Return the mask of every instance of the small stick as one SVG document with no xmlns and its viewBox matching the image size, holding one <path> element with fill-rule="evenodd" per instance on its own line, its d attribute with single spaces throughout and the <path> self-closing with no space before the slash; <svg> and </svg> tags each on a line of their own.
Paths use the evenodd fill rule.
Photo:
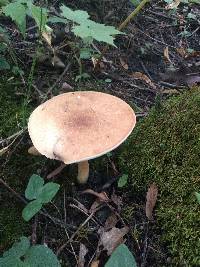
<svg viewBox="0 0 200 267">
<path fill-rule="evenodd" d="M 150 0 L 142 0 L 142 1 L 134 10 L 118 27 L 117 29 L 120 31 L 125 28 L 128 24 L 140 11 Z M 107 51 L 109 47 L 109 45 L 108 45 L 106 46 L 105 46 L 96 64 L 94 69 L 96 70 L 98 68 L 101 61 L 104 55 Z"/>
</svg>

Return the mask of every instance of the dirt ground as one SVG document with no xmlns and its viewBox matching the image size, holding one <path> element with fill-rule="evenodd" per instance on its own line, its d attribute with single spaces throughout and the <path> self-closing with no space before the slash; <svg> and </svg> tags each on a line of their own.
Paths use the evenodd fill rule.
<svg viewBox="0 0 200 267">
<path fill-rule="evenodd" d="M 77 50 L 72 48 L 78 40 L 65 28 L 58 26 L 54 28 L 53 46 L 56 50 L 57 56 L 62 64 L 52 64 L 52 53 L 45 42 L 39 42 L 40 54 L 37 59 L 32 82 L 31 93 L 27 91 L 27 82 L 38 40 L 36 29 L 33 25 L 32 21 L 28 21 L 27 36 L 24 41 L 15 25 L 7 18 L 0 17 L 0 26 L 5 27 L 10 34 L 12 41 L 11 45 L 15 51 L 20 69 L 24 70 L 23 74 L 16 76 L 7 72 L 2 74 L 0 83 L 2 108 L 2 127 L 0 139 L 0 148 L 10 145 L 6 153 L 1 157 L 0 162 L 2 167 L 0 178 L 4 180 L 10 188 L 1 185 L 0 193 L 1 207 L 0 236 L 3 241 L 0 245 L 0 252 L 4 251 L 19 237 L 23 234 L 31 237 L 33 243 L 46 243 L 59 256 L 64 266 L 77 266 L 77 258 L 80 252 L 80 243 L 85 245 L 88 251 L 85 257 L 85 266 L 89 266 L 96 260 L 100 260 L 99 267 L 104 265 L 108 257 L 100 242 L 101 231 L 109 224 L 108 229 L 112 229 L 112 225 L 121 228 L 128 226 L 129 230 L 124 239 L 129 248 L 133 253 L 139 266 L 170 266 L 171 257 L 166 244 L 162 244 L 162 230 L 158 226 L 156 219 L 149 223 L 145 215 L 145 194 L 139 199 L 134 197 L 128 187 L 121 189 L 117 187 L 117 180 L 122 174 L 115 164 L 115 152 L 95 160 L 91 164 L 89 182 L 83 186 L 77 184 L 74 178 L 76 173 L 76 166 L 68 166 L 57 175 L 52 175 L 51 180 L 59 183 L 61 188 L 54 201 L 45 208 L 45 215 L 38 214 L 29 224 L 23 222 L 20 216 L 23 206 L 24 192 L 29 177 L 34 173 L 40 174 L 44 179 L 61 164 L 58 162 L 53 162 L 42 157 L 36 158 L 27 154 L 27 150 L 31 144 L 27 131 L 22 129 L 23 121 L 20 114 L 17 120 L 14 115 L 13 121 L 9 122 L 11 115 L 4 110 L 11 106 L 19 115 L 18 106 L 22 105 L 24 98 L 30 93 L 28 108 L 24 117 L 28 117 L 32 109 L 45 100 L 60 93 L 79 90 L 94 90 L 110 93 L 127 101 L 134 109 L 139 120 L 147 115 L 151 107 L 174 94 L 178 94 L 183 90 L 187 90 L 193 85 L 200 82 L 200 6 L 196 4 L 180 4 L 175 11 L 166 9 L 167 3 L 163 1 L 151 1 L 128 25 L 124 30 L 125 35 L 121 35 L 116 38 L 116 47 L 109 47 L 104 56 L 99 68 L 95 70 L 92 60 L 82 60 L 83 71 L 88 74 L 89 78 L 76 81 L 80 68 L 75 56 Z M 134 7 L 130 1 L 104 0 L 100 1 L 80 0 L 61 2 L 74 9 L 82 9 L 87 11 L 95 21 L 116 27 L 133 11 Z M 47 6 L 53 14 L 59 10 L 60 1 L 50 1 Z M 94 43 L 94 50 L 103 51 L 105 44 Z M 91 209 L 97 202 L 101 202 L 96 212 Z M 7 97 L 2 93 L 8 86 Z M 102 194 L 109 199 L 109 201 L 102 200 Z M 10 208 L 9 217 L 4 211 Z M 94 190 L 87 192 L 82 192 L 88 189 Z M 96 196 L 94 192 L 101 194 Z"/>
</svg>

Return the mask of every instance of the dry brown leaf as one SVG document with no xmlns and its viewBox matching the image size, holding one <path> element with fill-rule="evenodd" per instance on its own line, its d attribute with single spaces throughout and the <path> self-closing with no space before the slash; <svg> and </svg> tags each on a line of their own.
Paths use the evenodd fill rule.
<svg viewBox="0 0 200 267">
<path fill-rule="evenodd" d="M 117 217 L 113 212 L 106 220 L 104 227 L 104 230 L 107 231 L 116 226 L 116 225 L 118 221 L 118 218 Z"/>
<path fill-rule="evenodd" d="M 187 53 L 185 49 L 186 48 L 181 47 L 180 48 L 176 48 L 176 50 L 179 54 L 180 55 L 184 58 L 186 57 Z"/>
<path fill-rule="evenodd" d="M 65 68 L 65 65 L 59 57 L 54 55 L 54 57 L 52 59 L 52 64 L 54 67 L 61 68 Z"/>
<path fill-rule="evenodd" d="M 100 237 L 100 245 L 102 245 L 105 251 L 106 249 L 107 251 L 107 255 L 111 255 L 115 248 L 119 245 L 124 242 L 124 241 L 123 237 L 128 233 L 129 229 L 126 225 L 125 227 L 121 228 L 121 229 L 114 227 L 109 231 L 102 231 L 102 233 Z"/>
<path fill-rule="evenodd" d="M 97 197 L 100 201 L 105 202 L 109 202 L 110 200 L 105 192 L 100 192 L 100 193 L 93 191 L 95 190 L 89 189 L 87 189 L 82 192 L 80 193 L 83 194 L 88 194 L 86 193 L 91 194 Z"/>
<path fill-rule="evenodd" d="M 99 266 L 99 262 L 101 261 L 98 260 L 96 260 L 92 262 L 90 267 L 98 267 Z"/>
<path fill-rule="evenodd" d="M 52 39 L 51 32 L 47 32 L 46 31 L 42 32 L 42 35 L 45 40 L 50 47 L 51 47 L 51 43 Z"/>
<path fill-rule="evenodd" d="M 1 149 L 0 150 L 0 156 L 1 156 L 7 152 L 9 148 L 9 146 L 7 146 Z"/>
<path fill-rule="evenodd" d="M 155 206 L 157 200 L 158 190 L 158 189 L 155 183 L 151 184 L 147 192 L 146 199 L 146 210 L 145 208 L 147 218 L 150 220 L 154 219 L 153 218 L 152 213 Z"/>
<path fill-rule="evenodd" d="M 129 68 L 128 65 L 125 61 L 125 60 L 120 57 L 119 59 L 122 67 L 126 70 L 130 69 Z"/>
<path fill-rule="evenodd" d="M 169 49 L 170 48 L 166 47 L 164 49 L 164 56 L 165 60 L 171 63 L 171 61 L 169 57 Z"/>
<path fill-rule="evenodd" d="M 98 199 L 94 201 L 90 208 L 89 213 L 93 213 L 98 210 L 98 208 L 102 203 L 103 202 Z"/>
<path fill-rule="evenodd" d="M 174 9 L 178 7 L 181 2 L 181 0 L 174 0 L 174 1 L 166 6 L 165 9 L 169 10 L 170 9 Z"/>
<path fill-rule="evenodd" d="M 28 149 L 28 153 L 32 155 L 37 156 L 41 155 L 39 151 L 33 146 L 32 146 Z"/>
<path fill-rule="evenodd" d="M 88 252 L 88 250 L 85 245 L 81 243 L 80 245 L 79 256 L 78 263 L 78 267 L 84 267 L 85 265 L 85 257 Z"/>
<path fill-rule="evenodd" d="M 148 76 L 140 72 L 135 72 L 130 75 L 130 76 L 136 79 L 142 80 L 143 81 L 148 84 L 155 90 L 157 89 L 155 85 Z"/>
</svg>

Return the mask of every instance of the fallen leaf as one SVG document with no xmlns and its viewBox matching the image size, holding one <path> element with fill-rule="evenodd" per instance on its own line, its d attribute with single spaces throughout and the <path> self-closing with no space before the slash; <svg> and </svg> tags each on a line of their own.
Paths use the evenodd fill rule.
<svg viewBox="0 0 200 267">
<path fill-rule="evenodd" d="M 117 210 L 120 211 L 122 207 L 123 204 L 122 197 L 115 194 L 115 192 L 113 192 L 111 196 L 111 199 L 113 203 L 117 206 Z"/>
<path fill-rule="evenodd" d="M 126 226 L 120 229 L 115 227 L 114 227 L 109 231 L 102 231 L 100 238 L 100 245 L 102 245 L 105 251 L 106 249 L 107 251 L 107 255 L 111 255 L 115 248 L 120 244 L 124 242 L 124 241 L 123 237 L 128 233 L 129 229 L 130 228 Z"/>
<path fill-rule="evenodd" d="M 146 199 L 146 210 L 145 208 L 147 218 L 150 220 L 154 219 L 153 218 L 152 213 L 155 206 L 157 200 L 158 190 L 158 189 L 155 183 L 151 184 L 147 192 Z"/>
<path fill-rule="evenodd" d="M 78 263 L 78 267 L 84 267 L 85 265 L 85 257 L 88 252 L 88 250 L 85 245 L 81 243 L 80 246 L 79 254 Z"/>
<path fill-rule="evenodd" d="M 62 85 L 61 89 L 64 90 L 68 90 L 66 91 L 73 90 L 73 87 L 66 82 L 65 81 Z"/>
<path fill-rule="evenodd" d="M 94 213 L 102 203 L 103 202 L 99 201 L 99 199 L 98 199 L 94 201 L 90 208 L 89 213 Z"/>
<path fill-rule="evenodd" d="M 0 150 L 0 156 L 1 156 L 7 152 L 9 148 L 9 146 L 7 146 L 1 149 Z"/>
<path fill-rule="evenodd" d="M 37 156 L 41 155 L 39 151 L 33 146 L 32 146 L 28 149 L 28 153 L 32 155 Z"/>
<path fill-rule="evenodd" d="M 173 9 L 177 8 L 181 2 L 181 0 L 175 0 L 169 4 L 165 7 L 166 10 Z"/>
<path fill-rule="evenodd" d="M 52 59 L 52 64 L 54 67 L 61 68 L 65 68 L 65 65 L 59 57 L 54 55 L 54 57 Z"/>
<path fill-rule="evenodd" d="M 51 45 L 52 35 L 51 37 L 51 32 L 44 31 L 43 33 L 42 31 L 42 35 L 45 40 L 50 47 L 53 47 Z"/>
<path fill-rule="evenodd" d="M 136 79 L 142 80 L 143 81 L 148 84 L 155 90 L 157 89 L 155 85 L 148 76 L 140 72 L 135 72 L 130 75 L 130 76 Z"/>
<path fill-rule="evenodd" d="M 182 47 L 178 48 L 176 48 L 176 50 L 179 54 L 180 55 L 184 58 L 185 58 L 187 54 L 186 50 Z"/>
<path fill-rule="evenodd" d="M 130 69 L 129 68 L 128 65 L 125 61 L 125 60 L 120 57 L 119 59 L 122 67 L 126 70 Z"/>
<path fill-rule="evenodd" d="M 169 57 L 169 49 L 170 48 L 166 47 L 164 49 L 164 56 L 165 60 L 171 63 L 171 61 Z"/>
<path fill-rule="evenodd" d="M 106 220 L 104 227 L 104 230 L 107 231 L 116 226 L 116 225 L 118 221 L 118 218 L 117 217 L 113 212 Z"/>
<path fill-rule="evenodd" d="M 96 260 L 92 262 L 90 267 L 98 267 L 99 266 L 99 262 L 101 261 L 98 260 Z"/>
</svg>

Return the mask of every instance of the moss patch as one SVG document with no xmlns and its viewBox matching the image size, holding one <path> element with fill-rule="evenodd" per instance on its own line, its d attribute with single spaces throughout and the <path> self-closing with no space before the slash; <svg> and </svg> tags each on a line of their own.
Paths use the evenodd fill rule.
<svg viewBox="0 0 200 267">
<path fill-rule="evenodd" d="M 138 196 L 145 195 L 147 188 L 150 183 L 155 182 L 159 189 L 159 195 L 156 213 L 158 221 L 163 231 L 163 241 L 167 242 L 169 248 L 173 257 L 173 266 L 200 266 L 200 208 L 194 195 L 194 191 L 200 191 L 200 92 L 200 88 L 195 88 L 193 91 L 186 92 L 179 96 L 171 98 L 165 104 L 153 109 L 149 116 L 138 124 L 126 145 L 123 146 L 119 159 L 119 164 L 122 171 L 129 174 L 132 184 L 134 195 Z"/>
<path fill-rule="evenodd" d="M 27 152 L 27 146 L 24 141 L 28 138 L 22 136 L 10 147 L 9 152 L 0 157 L 0 167 L 1 165 L 0 178 L 2 179 L 12 188 L 19 193 L 23 195 L 30 175 L 38 169 L 41 165 L 41 158 L 31 157 Z M 21 236 L 30 234 L 30 228 L 29 224 L 23 221 L 21 214 L 24 204 L 16 199 L 17 198 L 0 184 L 0 252 L 5 251 L 15 241 Z M 1 103 L 0 108 L 0 138 L 5 138 L 20 130 L 24 121 L 29 115 L 30 108 L 24 109 L 23 105 L 24 101 L 23 97 L 16 94 L 19 86 L 14 86 L 5 81 L 0 81 L 0 99 Z"/>
</svg>

